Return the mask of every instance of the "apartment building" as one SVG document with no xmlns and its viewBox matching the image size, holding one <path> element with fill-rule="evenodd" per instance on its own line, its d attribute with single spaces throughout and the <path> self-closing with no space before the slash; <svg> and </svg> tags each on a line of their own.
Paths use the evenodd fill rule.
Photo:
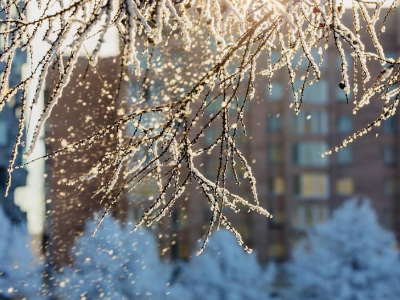
<svg viewBox="0 0 400 300">
<path fill-rule="evenodd" d="M 352 111 L 352 94 L 348 106 L 344 92 L 338 85 L 341 81 L 340 66 L 341 62 L 333 46 L 325 54 L 322 66 L 324 77 L 316 84 L 309 86 L 305 91 L 301 113 L 296 116 L 293 107 L 293 98 L 286 70 L 282 70 L 274 76 L 272 94 L 268 91 L 266 78 L 259 76 L 256 81 L 256 95 L 246 111 L 247 137 L 243 137 L 239 147 L 252 163 L 253 172 L 257 180 L 258 194 L 262 206 L 266 208 L 275 216 L 271 220 L 254 213 L 243 212 L 229 215 L 233 223 L 243 235 L 245 242 L 256 250 L 260 261 L 264 262 L 269 259 L 284 260 L 288 258 L 291 250 L 307 229 L 326 220 L 334 209 L 344 201 L 353 197 L 370 199 L 382 225 L 391 230 L 400 238 L 399 205 L 399 142 L 400 124 L 397 116 L 383 122 L 381 127 L 377 128 L 331 156 L 321 157 L 321 153 L 338 144 L 355 131 L 360 130 L 379 116 L 383 101 L 374 99 L 369 106 L 364 108 L 355 116 Z M 172 257 L 189 257 L 198 246 L 199 239 L 204 235 L 210 214 L 208 204 L 198 190 L 192 188 L 184 204 L 175 208 L 173 216 L 172 237 Z M 389 57 L 396 58 L 400 57 L 400 37 L 397 30 L 398 20 L 394 17 L 387 21 L 386 32 L 380 37 Z M 218 155 L 207 155 L 202 162 L 206 175 L 213 179 L 218 169 Z M 249 188 L 245 185 L 234 189 L 244 197 L 251 197 Z M 210 129 L 206 133 L 211 141 L 219 131 Z M 382 66 L 376 65 L 373 70 L 379 75 Z M 272 61 L 277 60 L 279 53 L 272 53 Z M 304 70 L 307 66 L 304 61 L 299 68 Z M 349 65 L 352 65 L 352 58 L 348 55 Z M 258 64 L 262 70 L 262 57 Z M 295 83 L 299 89 L 301 81 Z"/>
</svg>

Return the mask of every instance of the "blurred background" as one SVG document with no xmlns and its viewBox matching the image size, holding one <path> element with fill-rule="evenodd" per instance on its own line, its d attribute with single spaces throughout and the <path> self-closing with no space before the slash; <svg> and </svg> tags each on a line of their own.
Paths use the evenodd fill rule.
<svg viewBox="0 0 400 300">
<path fill-rule="evenodd" d="M 173 210 L 170 216 L 153 228 L 130 234 L 129 231 L 153 198 L 158 188 L 151 182 L 145 182 L 121 198 L 95 237 L 91 236 L 103 207 L 93 195 L 101 183 L 94 181 L 79 189 L 67 182 L 78 177 L 98 160 L 99 154 L 115 147 L 116 140 L 105 141 L 90 150 L 78 149 L 69 155 L 47 160 L 40 160 L 14 172 L 14 181 L 8 197 L 4 197 L 7 170 L 21 112 L 20 94 L 8 103 L 0 116 L 0 299 L 212 299 L 219 300 L 254 299 L 312 299 L 369 300 L 400 299 L 400 265 L 397 246 L 400 236 L 399 153 L 400 123 L 397 115 L 386 121 L 378 128 L 331 156 L 321 157 L 322 153 L 375 119 L 383 104 L 375 100 L 359 114 L 353 115 L 343 90 L 339 88 L 341 60 L 332 46 L 325 54 L 323 79 L 306 89 L 302 111 L 298 117 L 293 113 L 291 92 L 285 70 L 274 76 L 270 94 L 265 77 L 256 78 L 256 97 L 247 108 L 247 136 L 242 136 L 239 146 L 252 165 L 261 204 L 275 216 L 271 219 L 245 211 L 229 216 L 247 245 L 256 251 L 249 255 L 238 244 L 233 235 L 222 230 L 213 234 L 204 254 L 196 256 L 211 216 L 208 204 L 198 190 L 193 188 Z M 111 31 L 97 67 L 92 69 L 83 53 L 70 83 L 47 125 L 34 157 L 48 153 L 87 136 L 94 130 L 113 122 L 127 108 L 114 96 L 119 86 L 118 36 Z M 180 94 L 181 83 L 189 80 L 202 56 L 192 52 L 208 51 L 197 48 L 188 53 L 172 42 L 171 50 L 156 62 L 156 67 L 172 63 L 175 69 L 163 68 L 163 77 L 156 73 L 146 90 L 146 97 L 153 100 L 164 96 L 166 83 Z M 389 19 L 381 39 L 388 58 L 400 57 L 399 11 Z M 9 86 L 19 83 L 30 60 L 22 51 L 15 60 Z M 206 175 L 212 179 L 219 167 L 218 156 L 212 153 L 199 162 Z M 121 91 L 122 97 L 133 100 L 138 92 L 134 78 L 125 73 Z M 55 78 L 50 72 L 41 101 L 45 102 L 51 94 Z M 236 192 L 245 198 L 251 195 L 250 186 L 236 187 Z M 215 140 L 220 131 L 209 129 L 205 139 Z M 277 60 L 280 54 L 272 52 L 272 61 Z M 171 83 L 178 70 L 180 80 Z M 300 68 L 308 67 L 299 60 Z M 134 107 L 135 100 L 127 103 Z"/>
</svg>

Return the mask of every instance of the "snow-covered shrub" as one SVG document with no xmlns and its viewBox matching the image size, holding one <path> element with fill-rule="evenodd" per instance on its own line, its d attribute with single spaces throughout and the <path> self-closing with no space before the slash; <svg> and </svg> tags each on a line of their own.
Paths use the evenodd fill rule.
<svg viewBox="0 0 400 300">
<path fill-rule="evenodd" d="M 234 236 L 227 230 L 221 230 L 214 232 L 207 247 L 201 255 L 195 256 L 187 263 L 182 263 L 176 284 L 181 286 L 188 290 L 191 300 L 267 300 L 271 291 L 276 269 L 273 263 L 265 270 L 261 267 L 257 261 L 256 254 L 248 254 L 238 243 Z"/>
<path fill-rule="evenodd" d="M 0 205 L 0 299 L 40 299 L 42 266 L 35 258 L 30 246 L 31 242 L 26 222 L 22 222 L 18 224 L 12 224 L 10 220 L 6 217 Z"/>
<path fill-rule="evenodd" d="M 400 296 L 400 266 L 397 249 L 395 251 L 395 237 L 379 225 L 376 215 L 369 201 L 365 200 L 360 203 L 356 200 L 351 200 L 335 211 L 331 220 L 316 227 L 308 233 L 306 238 L 300 242 L 293 254 L 293 261 L 289 264 L 288 269 L 293 284 L 290 299 L 323 300 L 397 300 Z"/>
<path fill-rule="evenodd" d="M 56 293 L 59 298 L 75 300 L 86 299 L 102 299 L 129 300 L 150 299 L 154 300 L 177 299 L 169 286 L 169 281 L 171 268 L 160 260 L 158 253 L 155 237 L 146 230 L 142 229 L 130 234 L 130 226 L 122 227 L 119 222 L 108 216 L 93 238 L 92 234 L 96 225 L 96 221 L 90 220 L 87 224 L 84 233 L 77 241 L 72 251 L 74 261 L 72 267 L 66 267 L 57 277 Z"/>
</svg>

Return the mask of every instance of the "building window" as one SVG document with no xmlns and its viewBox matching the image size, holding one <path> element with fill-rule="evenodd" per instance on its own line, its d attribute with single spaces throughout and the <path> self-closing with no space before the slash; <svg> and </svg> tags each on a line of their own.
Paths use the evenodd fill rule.
<svg viewBox="0 0 400 300">
<path fill-rule="evenodd" d="M 305 206 L 303 205 L 297 205 L 294 210 L 292 216 L 292 223 L 293 227 L 298 228 L 302 228 L 306 227 L 306 217 Z"/>
<path fill-rule="evenodd" d="M 337 153 L 337 160 L 338 164 L 345 165 L 352 163 L 353 159 L 353 151 L 352 146 L 349 145 L 345 147 L 340 149 L 339 150 Z"/>
<path fill-rule="evenodd" d="M 267 147 L 267 153 L 268 163 L 272 164 L 281 163 L 283 162 L 283 150 L 281 145 L 273 144 L 269 144 Z"/>
<path fill-rule="evenodd" d="M 354 192 L 354 183 L 353 179 L 349 178 L 342 178 L 337 181 L 337 193 L 341 196 L 349 196 L 353 194 Z"/>
<path fill-rule="evenodd" d="M 221 129 L 217 127 L 208 127 L 204 132 L 205 136 L 205 140 L 207 145 L 211 145 L 211 144 L 215 143 L 215 142 L 221 134 Z"/>
<path fill-rule="evenodd" d="M 326 205 L 322 205 L 316 204 L 318 205 L 297 205 L 293 211 L 292 220 L 292 224 L 294 228 L 303 229 L 308 228 L 316 225 L 317 224 L 325 222 L 328 218 L 329 214 L 328 208 Z"/>
<path fill-rule="evenodd" d="M 384 134 L 385 133 L 391 134 L 392 133 L 396 133 L 398 129 L 398 118 L 396 114 L 388 119 L 383 121 L 382 124 Z"/>
<path fill-rule="evenodd" d="M 245 146 L 247 144 L 248 140 L 248 136 L 246 136 L 242 129 L 237 129 L 235 136 L 235 141 L 237 146 Z M 219 127 L 219 134 L 221 134 L 221 130 Z M 233 133 L 233 129 L 231 132 Z"/>
<path fill-rule="evenodd" d="M 349 115 L 341 115 L 343 116 L 339 116 L 337 120 L 337 129 L 339 133 L 349 133 L 353 132 L 353 120 L 351 116 Z"/>
<path fill-rule="evenodd" d="M 4 146 L 7 145 L 8 139 L 8 126 L 6 122 L 2 121 L 0 121 L 0 146 Z"/>
<path fill-rule="evenodd" d="M 324 142 L 300 142 L 293 145 L 293 160 L 296 165 L 303 166 L 326 166 L 328 163 L 328 156 L 321 157 L 321 154 L 328 150 L 328 145 Z"/>
<path fill-rule="evenodd" d="M 398 179 L 396 178 L 389 178 L 384 181 L 384 194 L 388 196 L 394 196 L 398 195 L 399 188 L 398 183 Z"/>
<path fill-rule="evenodd" d="M 293 112 L 292 121 L 292 131 L 297 134 L 302 135 L 323 135 L 327 134 L 328 130 L 328 119 L 326 111 L 312 110 L 314 111 L 306 110 L 296 116 Z"/>
<path fill-rule="evenodd" d="M 394 165 L 397 163 L 398 159 L 397 147 L 393 146 L 385 146 L 383 149 L 383 160 L 385 165 Z"/>
<path fill-rule="evenodd" d="M 305 173 L 294 176 L 294 192 L 297 197 L 304 198 L 321 198 L 326 199 L 329 194 L 329 180 L 328 175 L 320 173 Z"/>
<path fill-rule="evenodd" d="M 276 242 L 269 245 L 268 250 L 268 256 L 271 257 L 276 258 L 278 259 L 283 257 L 284 255 L 284 246 L 283 244 L 279 242 Z"/>
<path fill-rule="evenodd" d="M 328 207 L 325 205 L 314 205 L 313 208 L 313 218 L 314 224 L 326 222 L 325 221 L 328 219 L 329 215 Z"/>
<path fill-rule="evenodd" d="M 206 109 L 206 113 L 212 113 L 214 114 L 220 111 L 222 107 L 222 98 L 216 98 L 218 99 L 213 99 L 213 101 L 208 104 Z"/>
<path fill-rule="evenodd" d="M 282 177 L 270 177 L 268 181 L 268 186 L 269 194 L 273 196 L 276 196 L 281 195 L 284 193 L 285 187 L 284 181 Z"/>
<path fill-rule="evenodd" d="M 142 180 L 136 187 L 134 191 L 130 194 L 134 200 L 138 199 L 142 200 L 148 198 L 153 197 L 155 193 L 155 191 L 158 191 L 158 187 L 156 182 L 153 180 Z"/>
<path fill-rule="evenodd" d="M 269 219 L 269 225 L 270 225 L 272 229 L 272 227 L 277 226 L 277 227 L 282 226 L 285 222 L 284 213 L 283 215 L 282 211 L 276 210 L 277 211 L 269 209 L 271 210 L 269 210 L 272 214 L 273 216 L 274 217 Z"/>
<path fill-rule="evenodd" d="M 346 92 L 337 85 L 336 87 L 335 85 L 335 96 L 338 101 L 343 102 L 347 101 L 346 94 Z M 352 95 L 350 93 L 348 96 L 349 101 L 350 100 L 352 99 Z"/>
<path fill-rule="evenodd" d="M 304 103 L 315 104 L 325 104 L 328 100 L 328 85 L 326 80 L 323 79 L 311 85 L 307 85 L 304 89 L 303 97 L 303 101 Z M 298 89 L 302 87 L 303 83 L 304 82 L 300 80 L 296 80 L 295 84 L 295 88 Z"/>
<path fill-rule="evenodd" d="M 270 132 L 281 132 L 283 127 L 282 121 L 283 119 L 278 115 L 269 115 L 267 119 L 267 131 Z"/>
<path fill-rule="evenodd" d="M 272 82 L 272 88 L 271 93 L 270 93 L 267 88 L 267 95 L 268 93 L 267 99 L 271 101 L 274 101 L 281 100 L 284 94 L 284 89 L 282 84 L 278 82 Z"/>
</svg>

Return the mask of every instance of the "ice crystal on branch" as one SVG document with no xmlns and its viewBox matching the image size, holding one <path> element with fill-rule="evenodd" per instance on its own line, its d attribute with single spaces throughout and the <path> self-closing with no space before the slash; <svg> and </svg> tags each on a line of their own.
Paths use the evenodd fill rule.
<svg viewBox="0 0 400 300">
<path fill-rule="evenodd" d="M 324 154 L 340 149 L 396 113 L 399 98 L 399 61 L 387 58 L 379 39 L 386 21 L 396 8 L 397 1 L 286 0 L 224 1 L 210 0 L 161 1 L 103 0 L 29 2 L 3 0 L 0 8 L 6 15 L 1 32 L 5 42 L 0 58 L 6 64 L 0 84 L 0 109 L 20 90 L 25 90 L 36 81 L 36 93 L 34 99 L 24 99 L 22 106 L 30 115 L 37 104 L 37 98 L 44 85 L 50 67 L 57 69 L 58 79 L 36 124 L 32 124 L 32 142 L 28 145 L 26 156 L 31 154 L 38 140 L 40 131 L 68 85 L 80 53 L 86 52 L 91 66 L 95 68 L 107 28 L 115 27 L 119 32 L 121 52 L 120 61 L 120 82 L 126 79 L 136 81 L 139 92 L 133 104 L 127 98 L 121 118 L 81 140 L 49 154 L 44 159 L 68 154 L 78 147 L 89 147 L 107 138 L 117 138 L 117 145 L 114 151 L 107 152 L 86 174 L 74 179 L 70 184 L 81 184 L 101 175 L 104 183 L 96 193 L 113 199 L 106 207 L 105 215 L 122 193 L 133 189 L 146 179 L 155 180 L 159 189 L 158 194 L 135 228 L 143 224 L 150 226 L 165 216 L 184 193 L 189 183 L 197 185 L 208 201 L 212 215 L 205 239 L 206 243 L 212 228 L 224 226 L 234 233 L 241 245 L 243 240 L 225 216 L 225 207 L 237 211 L 243 207 L 270 217 L 269 213 L 259 205 L 256 189 L 256 180 L 245 157 L 236 144 L 237 135 L 245 131 L 245 108 L 255 95 L 254 79 L 263 75 L 269 83 L 277 71 L 282 69 L 287 71 L 294 99 L 294 108 L 297 114 L 301 109 L 304 92 L 310 84 L 318 84 L 322 74 L 321 63 L 328 48 L 333 47 L 340 57 L 342 81 L 338 86 L 345 92 L 347 100 L 350 93 L 354 94 L 354 113 L 358 113 L 374 96 L 383 99 L 382 110 L 375 121 Z M 193 74 L 187 84 L 179 87 L 179 68 L 169 60 L 155 66 L 154 58 L 168 51 L 172 43 L 190 51 L 195 51 L 201 41 L 206 45 L 217 44 L 216 49 Z M 36 64 L 31 64 L 28 75 L 15 86 L 7 88 L 14 55 L 17 50 L 26 50 L 32 57 L 35 53 L 34 42 L 41 38 L 45 52 Z M 157 76 L 157 69 L 166 69 L 172 64 L 177 75 L 160 93 L 157 102 L 147 95 L 152 86 L 152 75 Z M 196 158 L 212 151 L 219 151 L 219 166 L 215 178 L 207 178 L 196 163 Z M 233 193 L 227 184 L 227 172 L 232 172 L 237 184 L 247 180 L 252 190 L 252 200 L 245 199 Z M 11 185 L 11 175 L 19 145 L 23 142 L 22 137 L 24 118 L 21 113 L 20 127 L 10 164 L 7 186 Z M 216 139 L 204 148 L 198 145 L 209 127 L 218 127 L 220 132 Z M 36 4 L 42 13 L 29 20 L 26 16 L 27 9 Z M 268 66 L 262 70 L 257 63 L 267 55 Z M 85 43 L 89 38 L 95 49 L 90 53 L 86 51 Z M 382 64 L 382 72 L 373 74 L 371 65 Z M 271 51 L 279 51 L 280 57 L 275 61 L 271 60 Z M 220 107 L 211 114 L 205 113 L 209 106 Z M 348 25 L 345 21 L 345 15 L 350 15 L 353 21 Z M 305 72 L 299 66 L 304 60 L 308 65 Z M 354 64 L 350 65 L 346 54 L 353 56 Z M 238 175 L 238 168 L 244 169 L 244 178 Z M 388 2 L 391 8 L 382 11 L 382 6 Z M 298 78 L 302 83 L 300 89 L 294 85 Z M 320 55 L 319 60 L 314 56 L 315 51 Z M 116 97 L 120 96 L 120 84 Z"/>
</svg>

